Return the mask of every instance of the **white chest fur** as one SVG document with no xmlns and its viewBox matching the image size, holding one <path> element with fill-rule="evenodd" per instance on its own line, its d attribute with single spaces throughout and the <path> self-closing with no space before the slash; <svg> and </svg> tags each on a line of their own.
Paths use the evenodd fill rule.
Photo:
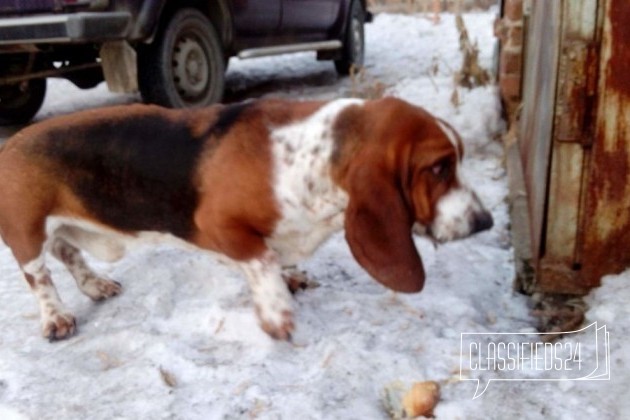
<svg viewBox="0 0 630 420">
<path fill-rule="evenodd" d="M 285 126 L 273 129 L 271 135 L 274 160 L 274 183 L 275 197 L 279 205 L 282 215 L 268 244 L 272 249 L 279 253 L 283 264 L 294 264 L 308 256 L 325 240 L 333 233 L 343 228 L 343 214 L 348 202 L 347 194 L 332 181 L 331 174 L 331 156 L 334 149 L 333 126 L 335 119 L 339 113 L 349 106 L 362 104 L 363 100 L 353 99 L 341 99 L 329 103 L 307 119 Z"/>
</svg>

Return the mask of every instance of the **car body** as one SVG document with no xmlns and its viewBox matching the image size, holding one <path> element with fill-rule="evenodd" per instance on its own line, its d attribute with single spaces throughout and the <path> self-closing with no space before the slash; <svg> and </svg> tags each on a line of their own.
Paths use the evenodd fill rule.
<svg viewBox="0 0 630 420">
<path fill-rule="evenodd" d="M 47 77 L 63 77 L 82 88 L 91 88 L 105 79 L 111 91 L 128 92 L 139 90 L 146 101 L 170 107 L 196 107 L 208 105 L 221 99 L 227 60 L 234 55 L 244 58 L 303 51 L 316 51 L 318 59 L 334 60 L 338 73 L 347 74 L 353 66 L 362 66 L 364 45 L 363 23 L 371 19 L 364 0 L 155 0 L 35 0 L 27 2 L 12 0 L 0 0 L 0 124 L 26 122 L 37 112 L 44 98 Z"/>
</svg>

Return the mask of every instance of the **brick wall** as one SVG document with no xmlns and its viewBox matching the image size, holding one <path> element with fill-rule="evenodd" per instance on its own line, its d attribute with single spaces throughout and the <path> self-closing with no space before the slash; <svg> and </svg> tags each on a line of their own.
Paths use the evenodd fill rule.
<svg viewBox="0 0 630 420">
<path fill-rule="evenodd" d="M 521 83 L 523 59 L 523 0 L 504 0 L 503 16 L 495 21 L 495 34 L 499 38 L 501 46 L 501 51 L 499 59 L 499 84 L 500 92 L 507 116 L 510 122 L 515 117 L 515 113 L 521 101 Z"/>
</svg>

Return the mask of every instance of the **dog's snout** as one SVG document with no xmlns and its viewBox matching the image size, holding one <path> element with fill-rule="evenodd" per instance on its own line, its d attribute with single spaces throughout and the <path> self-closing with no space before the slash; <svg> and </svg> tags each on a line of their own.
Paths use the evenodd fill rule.
<svg viewBox="0 0 630 420">
<path fill-rule="evenodd" d="M 475 233 L 491 229 L 493 226 L 493 219 L 491 215 L 487 210 L 484 210 L 475 214 L 473 222 L 473 226 L 472 233 Z"/>
</svg>

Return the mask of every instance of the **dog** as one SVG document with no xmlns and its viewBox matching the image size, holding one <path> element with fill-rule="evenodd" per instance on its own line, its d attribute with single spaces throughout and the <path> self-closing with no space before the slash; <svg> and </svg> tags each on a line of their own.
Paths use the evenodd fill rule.
<svg viewBox="0 0 630 420">
<path fill-rule="evenodd" d="M 121 284 L 97 275 L 84 261 L 82 250 L 103 261 L 119 261 L 132 241 L 168 239 L 193 248 L 219 254 L 240 268 L 248 281 L 260 325 L 272 338 L 288 340 L 294 328 L 291 296 L 282 267 L 292 266 L 312 254 L 330 235 L 342 228 L 354 258 L 373 278 L 394 291 L 410 293 L 421 291 L 426 275 L 411 233 L 418 232 L 437 242 L 454 240 L 491 228 L 494 221 L 473 190 L 461 178 L 459 168 L 464 153 L 461 138 L 451 126 L 422 109 L 394 97 L 376 100 L 342 99 L 330 101 L 295 102 L 280 100 L 262 100 L 197 109 L 175 110 L 139 104 L 84 111 L 47 120 L 22 129 L 5 143 L 0 153 L 0 235 L 13 254 L 40 306 L 42 335 L 52 340 L 67 338 L 76 332 L 75 318 L 61 302 L 46 264 L 47 252 L 62 262 L 72 275 L 82 293 L 97 301 L 121 293 Z"/>
</svg>

